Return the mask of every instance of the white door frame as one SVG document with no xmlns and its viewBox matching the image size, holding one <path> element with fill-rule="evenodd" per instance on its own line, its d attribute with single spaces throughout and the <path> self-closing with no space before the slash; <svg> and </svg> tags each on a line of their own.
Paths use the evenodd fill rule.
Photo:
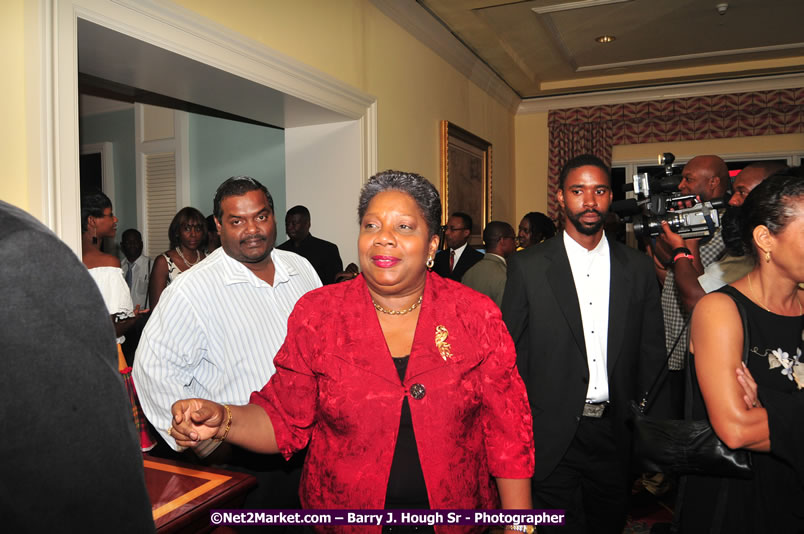
<svg viewBox="0 0 804 534">
<path fill-rule="evenodd" d="M 102 182 L 102 190 L 115 204 L 115 182 L 113 142 L 102 142 L 98 143 L 85 144 L 81 146 L 81 155 L 94 154 L 99 153 L 101 156 Z"/>
<path fill-rule="evenodd" d="M 30 175 L 40 177 L 30 181 L 31 210 L 76 252 L 80 254 L 79 116 L 78 110 L 77 19 L 83 19 L 266 86 L 338 113 L 359 124 L 360 138 L 353 152 L 360 162 L 360 184 L 377 169 L 377 106 L 376 99 L 294 59 L 219 26 L 187 10 L 165 1 L 140 0 L 39 0 L 25 3 L 26 40 L 33 45 L 26 48 L 26 63 L 31 66 L 26 73 L 29 101 L 40 104 L 27 107 L 27 116 Z M 287 180 L 311 180 L 309 176 L 286 176 Z"/>
</svg>

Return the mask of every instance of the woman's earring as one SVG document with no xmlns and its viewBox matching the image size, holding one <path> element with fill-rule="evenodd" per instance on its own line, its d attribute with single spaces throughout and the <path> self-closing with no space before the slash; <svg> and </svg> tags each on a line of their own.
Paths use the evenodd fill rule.
<svg viewBox="0 0 804 534">
<path fill-rule="evenodd" d="M 766 250 L 764 254 L 765 259 L 766 263 L 770 263 L 771 259 L 771 252 L 768 250 Z"/>
<path fill-rule="evenodd" d="M 426 267 L 429 269 L 427 270 L 432 270 L 432 269 L 434 265 L 434 260 L 432 256 L 429 256 L 427 261 L 426 263 Z"/>
<path fill-rule="evenodd" d="M 96 230 L 94 227 L 92 230 L 92 244 L 97 244 L 98 242 L 98 240 L 96 234 Z"/>
</svg>

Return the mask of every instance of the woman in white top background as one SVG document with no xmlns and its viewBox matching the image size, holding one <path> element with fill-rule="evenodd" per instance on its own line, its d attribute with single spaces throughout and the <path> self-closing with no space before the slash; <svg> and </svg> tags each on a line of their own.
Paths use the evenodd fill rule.
<svg viewBox="0 0 804 534">
<path fill-rule="evenodd" d="M 115 238 L 118 220 L 114 215 L 110 199 L 101 192 L 93 192 L 83 196 L 81 202 L 82 246 L 82 260 L 98 287 L 111 317 L 118 343 L 118 367 L 125 383 L 132 406 L 134 421 L 140 436 L 142 450 L 150 450 L 156 443 L 150 436 L 136 396 L 136 392 L 131 376 L 131 368 L 127 365 L 121 349 L 125 332 L 135 324 L 138 315 L 147 312 L 134 305 L 117 256 L 103 252 L 100 248 L 104 238 Z"/>
<path fill-rule="evenodd" d="M 83 195 L 81 203 L 82 219 L 82 261 L 98 286 L 112 318 L 118 343 L 121 343 L 126 330 L 134 324 L 135 312 L 128 286 L 125 281 L 120 262 L 117 256 L 103 252 L 101 246 L 104 238 L 115 238 L 118 219 L 114 215 L 110 199 L 100 191 Z"/>
</svg>

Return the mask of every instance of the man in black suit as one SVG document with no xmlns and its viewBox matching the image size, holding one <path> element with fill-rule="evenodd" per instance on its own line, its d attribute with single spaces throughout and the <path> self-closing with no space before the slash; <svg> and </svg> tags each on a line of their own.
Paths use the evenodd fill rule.
<svg viewBox="0 0 804 534">
<path fill-rule="evenodd" d="M 471 234 L 473 225 L 471 217 L 467 213 L 455 212 L 449 217 L 445 233 L 445 240 L 448 248 L 437 253 L 434 262 L 433 270 L 443 277 L 460 282 L 467 270 L 482 259 L 484 255 L 470 246 L 468 240 Z"/>
<path fill-rule="evenodd" d="M 293 252 L 302 256 L 310 262 L 324 285 L 335 283 L 337 275 L 344 270 L 338 247 L 333 243 L 317 238 L 310 234 L 311 218 L 309 210 L 305 206 L 297 205 L 288 210 L 285 220 L 286 232 L 290 239 L 276 247 L 280 249 Z"/>
<path fill-rule="evenodd" d="M 74 253 L 46 227 L 23 211 L 0 200 L 0 303 L 0 366 L 0 425 L 4 429 L 0 450 L 0 515 L 5 532 L 107 532 L 139 534 L 155 532 L 151 505 L 146 488 L 142 455 L 128 397 L 118 367 L 114 327 L 97 285 Z"/>
<path fill-rule="evenodd" d="M 641 394 L 661 367 L 665 358 L 664 334 L 658 289 L 649 257 L 605 237 L 603 226 L 612 198 L 610 172 L 599 158 L 587 155 L 570 160 L 560 175 L 557 199 L 564 212 L 564 233 L 509 257 L 507 281 L 501 313 L 516 344 L 518 369 L 526 385 L 533 414 L 536 464 L 533 480 L 533 504 L 536 509 L 567 509 L 566 523 L 560 534 L 585 532 L 621 534 L 627 510 L 631 433 L 626 422 L 629 402 Z M 541 525 L 538 531 L 550 533 L 554 529 Z"/>
</svg>

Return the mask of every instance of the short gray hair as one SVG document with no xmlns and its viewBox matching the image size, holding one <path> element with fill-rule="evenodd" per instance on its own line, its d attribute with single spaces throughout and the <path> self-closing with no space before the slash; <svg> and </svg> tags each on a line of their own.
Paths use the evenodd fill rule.
<svg viewBox="0 0 804 534">
<path fill-rule="evenodd" d="M 440 197 L 436 188 L 425 178 L 417 174 L 391 170 L 386 170 L 371 177 L 361 190 L 359 199 L 358 212 L 358 222 L 362 221 L 370 202 L 377 194 L 387 191 L 399 191 L 410 195 L 415 201 L 427 223 L 430 237 L 438 233 L 440 228 L 442 211 Z"/>
</svg>

